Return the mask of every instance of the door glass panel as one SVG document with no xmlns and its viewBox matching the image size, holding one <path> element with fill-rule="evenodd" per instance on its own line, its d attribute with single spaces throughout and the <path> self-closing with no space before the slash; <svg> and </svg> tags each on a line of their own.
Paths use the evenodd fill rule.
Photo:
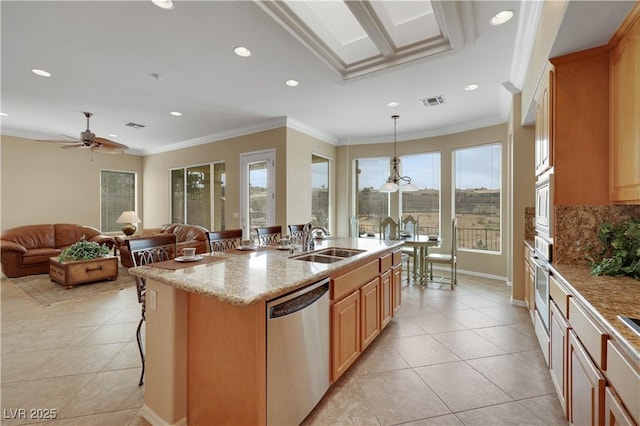
<svg viewBox="0 0 640 426">
<path fill-rule="evenodd" d="M 177 169 L 171 171 L 171 189 L 172 193 L 171 208 L 171 223 L 185 223 L 185 169 Z"/>
<path fill-rule="evenodd" d="M 365 159 L 357 159 L 355 163 L 356 177 L 355 175 L 356 193 L 356 211 L 358 216 L 359 234 L 370 232 L 374 233 L 379 232 L 380 219 L 390 215 L 389 205 L 390 194 L 379 191 L 380 186 L 385 183 L 389 175 L 390 163 L 388 158 L 369 158 Z"/>
<path fill-rule="evenodd" d="M 249 207 L 249 229 L 253 229 L 256 227 L 262 227 L 267 226 L 267 196 L 268 192 L 267 177 L 267 161 L 249 163 L 249 183 L 248 187 Z"/>
<path fill-rule="evenodd" d="M 316 155 L 312 155 L 312 224 L 329 229 L 329 159 Z"/>
</svg>

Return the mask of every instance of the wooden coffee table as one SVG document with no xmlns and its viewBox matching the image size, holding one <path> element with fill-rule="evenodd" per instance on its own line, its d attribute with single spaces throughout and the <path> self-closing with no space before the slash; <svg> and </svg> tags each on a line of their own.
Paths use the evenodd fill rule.
<svg viewBox="0 0 640 426">
<path fill-rule="evenodd" d="M 86 260 L 70 261 L 60 262 L 58 257 L 54 257 L 50 258 L 50 279 L 64 285 L 65 289 L 72 288 L 74 285 L 106 280 L 115 280 L 118 276 L 118 258 L 114 256 Z"/>
</svg>

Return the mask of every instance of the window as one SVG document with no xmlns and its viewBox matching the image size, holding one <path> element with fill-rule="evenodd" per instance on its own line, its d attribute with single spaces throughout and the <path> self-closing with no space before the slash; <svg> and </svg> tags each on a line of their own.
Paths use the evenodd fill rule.
<svg viewBox="0 0 640 426">
<path fill-rule="evenodd" d="M 202 226 L 208 229 L 224 230 L 225 162 L 195 166 L 171 170 L 171 223 L 182 223 Z"/>
<path fill-rule="evenodd" d="M 413 184 L 417 185 L 420 189 L 415 192 L 401 192 L 401 201 L 400 216 L 404 218 L 410 215 L 418 220 L 421 235 L 440 235 L 440 177 L 441 169 L 440 165 L 441 157 L 440 152 L 413 155 L 401 156 L 400 161 L 401 173 L 411 178 Z"/>
<path fill-rule="evenodd" d="M 497 143 L 469 148 L 454 150 L 455 199 L 455 214 L 458 220 L 457 240 L 459 249 L 464 249 L 501 252 L 501 143 Z"/>
<path fill-rule="evenodd" d="M 329 205 L 330 195 L 329 180 L 330 166 L 329 159 L 316 155 L 312 154 L 311 160 L 312 174 L 312 224 L 329 229 Z"/>
<path fill-rule="evenodd" d="M 355 159 L 355 172 L 356 204 L 355 209 L 358 219 L 358 233 L 362 234 L 366 232 L 379 232 L 380 219 L 390 215 L 389 193 L 379 192 L 380 186 L 385 183 L 390 171 L 390 163 L 388 158 Z"/>
<path fill-rule="evenodd" d="M 136 211 L 136 173 L 130 172 L 101 170 L 101 175 L 101 232 L 120 232 L 122 225 L 115 222 L 123 211 Z"/>
</svg>

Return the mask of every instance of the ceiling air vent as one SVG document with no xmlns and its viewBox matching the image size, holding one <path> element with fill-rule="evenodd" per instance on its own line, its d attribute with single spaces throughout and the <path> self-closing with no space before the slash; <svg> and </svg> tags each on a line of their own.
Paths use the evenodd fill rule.
<svg viewBox="0 0 640 426">
<path fill-rule="evenodd" d="M 123 124 L 124 127 L 128 127 L 132 128 L 139 129 L 146 127 L 145 125 L 140 124 L 132 122 L 128 122 Z"/>
<path fill-rule="evenodd" d="M 443 95 L 433 97 L 425 98 L 418 100 L 426 107 L 435 106 L 440 105 L 445 103 L 445 99 Z"/>
</svg>

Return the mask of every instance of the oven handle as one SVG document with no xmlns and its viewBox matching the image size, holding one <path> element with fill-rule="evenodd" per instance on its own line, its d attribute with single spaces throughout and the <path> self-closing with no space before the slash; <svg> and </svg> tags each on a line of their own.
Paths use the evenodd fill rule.
<svg viewBox="0 0 640 426">
<path fill-rule="evenodd" d="M 540 259 L 538 256 L 532 255 L 531 258 L 532 261 L 535 265 L 543 270 L 548 273 L 550 270 L 548 264 L 545 262 L 540 260 Z"/>
</svg>

